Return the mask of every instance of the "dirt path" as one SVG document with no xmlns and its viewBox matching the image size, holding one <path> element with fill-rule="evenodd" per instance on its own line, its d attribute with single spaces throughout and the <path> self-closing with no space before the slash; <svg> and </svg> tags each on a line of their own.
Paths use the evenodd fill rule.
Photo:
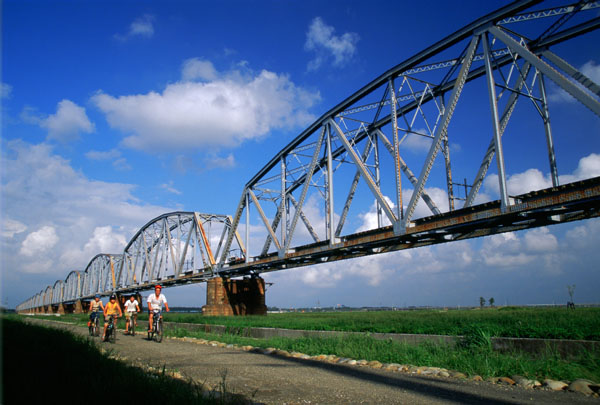
<svg viewBox="0 0 600 405">
<path fill-rule="evenodd" d="M 259 354 L 232 348 L 215 347 L 170 339 L 166 339 L 161 343 L 147 341 L 144 334 L 139 334 L 134 337 L 124 335 L 119 331 L 116 344 L 98 343 L 104 347 L 114 350 L 129 361 L 142 363 L 174 370 L 198 382 L 217 385 L 225 372 L 228 391 L 243 395 L 258 403 L 273 404 L 487 404 L 600 404 L 600 400 L 575 393 L 525 389 L 513 386 L 501 386 L 483 382 L 464 381 L 455 379 L 414 375 L 360 367 L 332 364 L 308 360 Z M 51 321 L 53 325 L 87 335 L 86 328 Z M 37 322 L 51 323 L 49 321 L 31 320 Z"/>
</svg>

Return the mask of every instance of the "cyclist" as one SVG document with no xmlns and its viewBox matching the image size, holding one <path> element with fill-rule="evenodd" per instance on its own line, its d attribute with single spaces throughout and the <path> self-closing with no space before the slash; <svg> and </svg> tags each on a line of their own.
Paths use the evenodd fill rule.
<svg viewBox="0 0 600 405">
<path fill-rule="evenodd" d="M 133 315 L 134 318 L 135 326 L 137 326 L 137 313 L 140 312 L 139 304 L 138 302 L 133 295 L 131 295 L 129 300 L 124 303 L 126 311 L 125 313 L 126 319 L 126 329 L 125 334 L 129 333 L 129 327 L 130 319 Z"/>
<path fill-rule="evenodd" d="M 158 316 L 161 316 L 160 313 L 162 310 L 162 304 L 164 303 L 166 311 L 169 312 L 169 309 L 166 298 L 161 292 L 162 287 L 158 283 L 155 287 L 155 291 L 154 294 L 150 294 L 147 300 L 149 315 L 149 319 L 148 332 L 152 332 L 152 328 L 153 322 L 154 311 L 158 311 Z"/>
<path fill-rule="evenodd" d="M 95 320 L 99 315 L 100 310 L 104 311 L 104 307 L 99 295 L 95 295 L 95 296 L 94 300 L 90 302 L 90 311 L 91 311 L 89 319 L 88 326 L 89 328 L 95 321 Z"/>
<path fill-rule="evenodd" d="M 105 319 L 104 328 L 104 332 L 101 340 L 105 340 L 106 333 L 109 321 L 110 316 L 117 317 L 115 316 L 122 317 L 122 311 L 119 304 L 116 301 L 116 295 L 112 294 L 109 301 L 104 308 L 104 315 Z M 116 328 L 116 319 L 115 317 L 113 327 Z"/>
</svg>

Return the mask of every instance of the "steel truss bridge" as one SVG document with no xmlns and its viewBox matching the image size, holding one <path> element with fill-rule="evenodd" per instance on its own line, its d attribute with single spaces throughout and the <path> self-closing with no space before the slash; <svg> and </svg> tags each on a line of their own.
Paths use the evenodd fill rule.
<svg viewBox="0 0 600 405">
<path fill-rule="evenodd" d="M 596 121 L 600 116 L 600 86 L 554 51 L 574 43 L 583 54 L 599 47 L 588 35 L 600 26 L 600 1 L 584 1 L 554 6 L 535 0 L 516 1 L 475 21 L 388 70 L 321 116 L 267 163 L 244 187 L 234 216 L 184 212 L 166 213 L 143 226 L 120 254 L 97 254 L 82 272 L 74 271 L 16 307 L 20 311 L 72 302 L 114 292 L 129 293 L 151 288 L 156 281 L 166 286 L 206 281 L 217 276 L 234 277 L 321 263 L 597 217 L 600 209 L 600 177 L 561 184 L 554 144 L 566 144 L 571 134 L 553 130 L 547 85 L 549 80 L 577 101 L 577 106 Z M 518 195 L 509 195 L 506 170 L 517 163 L 504 144 L 519 145 L 524 140 L 537 146 L 526 151 L 524 156 L 543 154 L 553 187 Z M 451 161 L 452 146 L 464 142 L 460 123 L 484 119 L 486 124 L 472 129 L 467 142 L 477 144 L 480 155 Z M 485 180 L 499 189 L 500 200 L 486 202 L 480 192 Z M 368 211 L 363 202 L 373 203 L 372 224 L 366 229 L 358 228 L 355 219 Z M 471 108 L 485 103 L 485 114 L 474 117 Z M 423 156 L 415 157 L 411 145 L 420 145 Z M 251 218 L 258 218 L 262 230 L 251 224 Z M 453 177 L 453 172 L 462 174 L 459 183 Z M 599 136 L 589 127 L 588 136 Z M 256 254 L 250 254 L 250 241 Z"/>
</svg>

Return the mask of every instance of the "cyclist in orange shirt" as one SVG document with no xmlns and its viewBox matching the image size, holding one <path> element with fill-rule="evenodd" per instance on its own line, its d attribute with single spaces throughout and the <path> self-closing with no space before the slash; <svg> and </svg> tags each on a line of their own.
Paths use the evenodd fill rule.
<svg viewBox="0 0 600 405">
<path fill-rule="evenodd" d="M 103 342 L 106 336 L 106 332 L 108 325 L 109 317 L 113 316 L 115 317 L 114 324 L 115 329 L 116 327 L 116 321 L 117 321 L 116 317 L 118 313 L 118 317 L 122 317 L 122 311 L 119 304 L 116 301 L 117 296 L 113 293 L 110 297 L 110 301 L 105 305 L 104 310 L 105 323 L 104 324 L 104 332 L 102 338 Z"/>
</svg>

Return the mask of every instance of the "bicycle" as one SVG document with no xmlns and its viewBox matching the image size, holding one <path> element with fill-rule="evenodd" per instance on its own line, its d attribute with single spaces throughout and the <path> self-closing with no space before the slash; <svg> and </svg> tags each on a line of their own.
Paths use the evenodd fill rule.
<svg viewBox="0 0 600 405">
<path fill-rule="evenodd" d="M 107 328 L 105 337 L 104 341 L 107 342 L 115 343 L 116 341 L 116 315 L 110 315 L 109 322 Z"/>
<path fill-rule="evenodd" d="M 99 334 L 98 323 L 99 325 L 99 317 L 98 313 L 92 313 L 96 316 L 93 316 L 94 320 L 90 322 L 89 329 L 89 335 L 93 337 L 97 337 Z"/>
<path fill-rule="evenodd" d="M 148 331 L 148 340 L 154 340 L 159 343 L 163 342 L 162 341 L 163 335 L 163 321 L 162 317 L 161 310 L 153 310 L 153 320 L 152 331 Z"/>
<path fill-rule="evenodd" d="M 129 326 L 128 330 L 128 334 L 132 336 L 135 336 L 135 318 L 137 314 L 138 313 L 133 312 L 129 314 L 128 322 Z"/>
</svg>

